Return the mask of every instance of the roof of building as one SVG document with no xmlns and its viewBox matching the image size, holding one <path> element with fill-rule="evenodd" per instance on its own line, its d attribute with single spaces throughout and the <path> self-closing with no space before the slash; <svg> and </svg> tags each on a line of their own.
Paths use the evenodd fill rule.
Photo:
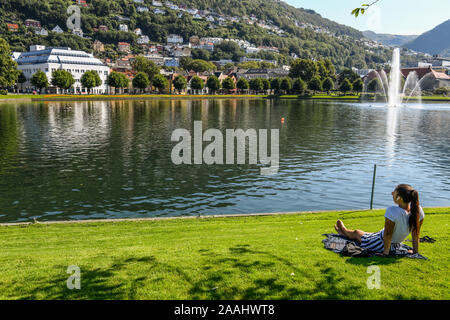
<svg viewBox="0 0 450 320">
<path fill-rule="evenodd" d="M 442 72 L 434 71 L 436 70 L 431 70 L 431 71 L 436 79 L 443 80 L 450 80 L 450 76 Z"/>
<path fill-rule="evenodd" d="M 18 65 L 38 64 L 51 63 L 66 64 L 89 65 L 93 65 L 102 66 L 104 65 L 100 60 L 96 58 L 91 54 L 84 52 L 85 51 L 72 50 L 69 48 L 59 48 L 53 47 L 45 48 L 41 50 L 30 51 L 22 53 L 17 60 Z"/>
<path fill-rule="evenodd" d="M 412 68 L 403 68 L 402 67 L 401 72 L 404 77 L 406 77 L 408 76 L 410 72 L 416 72 L 417 75 L 419 79 L 420 79 L 427 74 L 431 72 L 431 68 L 429 67 L 416 67 Z"/>
</svg>

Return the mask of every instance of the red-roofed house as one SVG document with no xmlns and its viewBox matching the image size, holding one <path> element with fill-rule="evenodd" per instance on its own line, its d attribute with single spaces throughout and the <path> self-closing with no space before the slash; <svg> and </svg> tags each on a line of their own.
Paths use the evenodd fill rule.
<svg viewBox="0 0 450 320">
<path fill-rule="evenodd" d="M 118 50 L 122 52 L 129 53 L 131 52 L 131 48 L 129 43 L 125 42 L 119 42 L 118 45 Z"/>
<path fill-rule="evenodd" d="M 88 3 L 87 5 L 86 0 L 76 0 L 76 3 L 81 6 L 86 7 L 88 6 Z"/>
<path fill-rule="evenodd" d="M 432 71 L 431 67 L 416 67 L 412 68 L 402 68 L 401 71 L 402 75 L 406 78 L 408 77 L 409 73 L 414 72 L 416 72 L 417 76 L 418 76 L 419 80 Z"/>
<path fill-rule="evenodd" d="M 25 21 L 25 26 L 30 27 L 37 28 L 41 28 L 41 23 L 39 21 L 32 19 L 28 19 L 26 20 Z"/>
<path fill-rule="evenodd" d="M 450 87 L 450 76 L 442 72 L 434 71 L 436 70 L 431 70 L 431 72 L 424 76 L 421 81 L 421 89 L 424 90 L 432 90 L 443 87 Z"/>
<path fill-rule="evenodd" d="M 19 27 L 18 24 L 7 24 L 8 30 L 10 32 L 17 32 L 19 31 Z"/>
</svg>

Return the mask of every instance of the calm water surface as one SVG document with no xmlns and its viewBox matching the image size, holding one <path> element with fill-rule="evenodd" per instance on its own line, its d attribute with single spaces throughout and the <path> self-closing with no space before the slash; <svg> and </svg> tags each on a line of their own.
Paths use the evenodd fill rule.
<svg viewBox="0 0 450 320">
<path fill-rule="evenodd" d="M 0 104 L 0 222 L 30 221 L 34 218 L 41 220 L 169 216 L 365 208 L 369 207 L 373 164 L 378 165 L 374 207 L 392 205 L 391 192 L 397 183 L 409 183 L 418 188 L 423 206 L 450 206 L 450 104 L 432 104 L 391 108 L 378 105 L 301 101 L 231 100 L 149 101 L 61 102 Z M 280 129 L 280 168 L 278 174 L 270 176 L 260 175 L 259 165 L 175 165 L 171 163 L 171 151 L 175 143 L 170 140 L 174 128 L 192 129 L 194 120 L 203 121 L 203 128 L 232 129 Z"/>
</svg>

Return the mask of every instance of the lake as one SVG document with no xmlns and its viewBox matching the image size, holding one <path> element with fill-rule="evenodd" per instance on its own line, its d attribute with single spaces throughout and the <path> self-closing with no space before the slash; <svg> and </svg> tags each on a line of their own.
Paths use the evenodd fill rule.
<svg viewBox="0 0 450 320">
<path fill-rule="evenodd" d="M 377 163 L 374 207 L 385 207 L 393 204 L 391 193 L 398 183 L 409 183 L 418 189 L 422 206 L 450 206 L 450 104 L 430 104 L 389 108 L 381 104 L 285 100 L 204 99 L 200 100 L 149 100 L 65 102 L 0 103 L 0 222 L 9 222 L 112 218 L 183 216 L 322 210 L 368 209 L 370 202 L 373 168 Z M 202 121 L 203 129 L 216 128 L 223 132 L 227 129 L 279 129 L 279 145 L 280 161 L 278 174 L 260 175 L 260 165 L 240 165 L 172 164 L 171 153 L 176 143 L 171 141 L 172 132 L 179 128 L 192 129 L 196 120 Z"/>
</svg>

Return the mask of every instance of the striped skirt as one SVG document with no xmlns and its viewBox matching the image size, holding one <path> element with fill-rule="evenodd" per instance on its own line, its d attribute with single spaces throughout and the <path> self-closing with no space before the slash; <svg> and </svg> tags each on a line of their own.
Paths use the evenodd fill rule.
<svg viewBox="0 0 450 320">
<path fill-rule="evenodd" d="M 363 235 L 362 234 L 360 247 L 364 248 L 372 252 L 379 253 L 383 253 L 384 251 L 384 243 L 383 239 L 384 229 L 380 231 L 373 233 L 367 233 Z M 399 243 L 391 243 L 390 252 L 395 252 L 396 250 L 400 245 Z"/>
</svg>

